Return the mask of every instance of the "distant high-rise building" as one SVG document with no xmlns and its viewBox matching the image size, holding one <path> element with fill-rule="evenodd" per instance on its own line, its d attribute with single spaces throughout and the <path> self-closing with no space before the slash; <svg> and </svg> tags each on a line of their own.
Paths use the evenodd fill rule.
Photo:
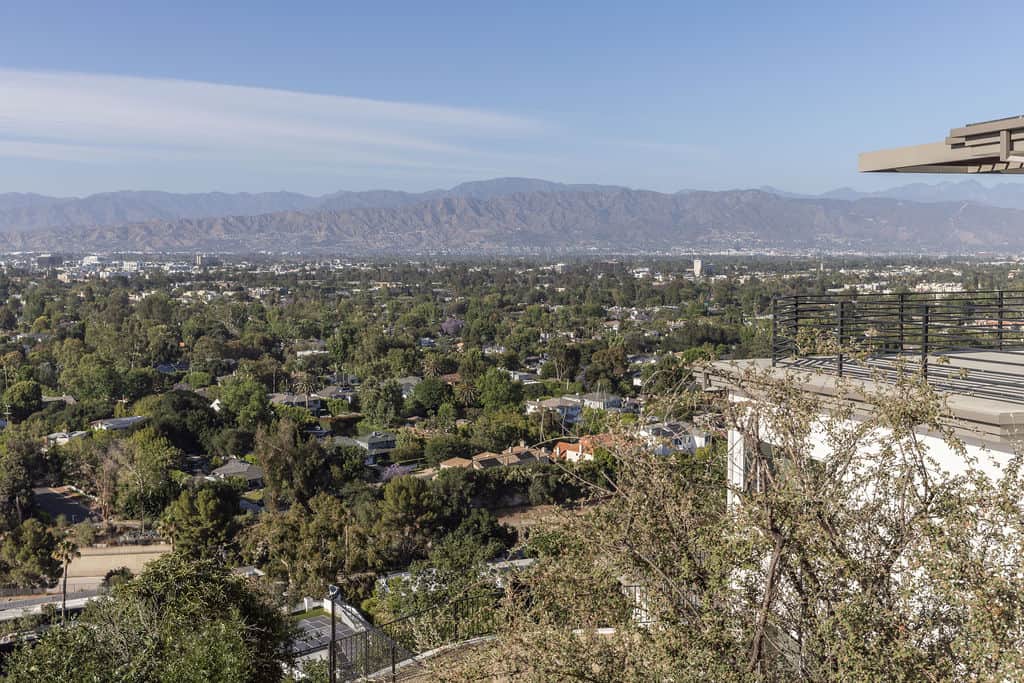
<svg viewBox="0 0 1024 683">
<path fill-rule="evenodd" d="M 701 277 L 703 270 L 703 266 L 702 259 L 696 258 L 693 261 L 693 272 L 695 277 Z"/>
<path fill-rule="evenodd" d="M 60 255 L 43 254 L 36 257 L 35 260 L 36 267 L 41 270 L 46 270 L 58 267 L 63 264 L 63 259 Z"/>
</svg>

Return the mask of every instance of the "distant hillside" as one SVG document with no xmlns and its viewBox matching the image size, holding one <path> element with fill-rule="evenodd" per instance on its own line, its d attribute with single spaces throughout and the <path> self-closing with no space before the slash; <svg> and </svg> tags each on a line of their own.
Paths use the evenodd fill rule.
<svg viewBox="0 0 1024 683">
<path fill-rule="evenodd" d="M 976 252 L 1024 249 L 1024 211 L 968 202 L 920 203 L 883 198 L 846 200 L 785 197 L 757 190 L 666 194 L 617 188 L 586 191 L 558 185 L 558 191 L 535 191 L 481 198 L 444 195 L 394 207 L 271 212 L 259 215 L 135 222 L 118 226 L 61 227 L 0 233 L 0 248 L 7 250 L 82 250 L 185 251 L 193 250 L 229 252 L 292 251 L 350 254 L 439 252 L 519 253 L 525 250 L 591 250 L 642 251 L 688 248 L 766 249 L 770 248 L 925 252 L 946 251 Z"/>
<path fill-rule="evenodd" d="M 1020 182 L 1005 182 L 989 187 L 975 180 L 944 182 L 934 184 L 922 183 L 914 183 L 869 193 L 856 191 L 850 188 L 842 188 L 822 194 L 820 198 L 851 200 L 867 198 L 893 198 L 925 203 L 961 201 L 969 201 L 1007 208 L 1024 209 L 1024 179 Z"/>
<path fill-rule="evenodd" d="M 518 178 L 501 178 L 462 184 L 451 189 L 417 193 L 382 190 L 359 192 L 342 191 L 317 197 L 288 192 L 230 194 L 217 192 L 194 194 L 179 194 L 151 191 L 127 191 L 103 193 L 81 198 L 64 198 L 14 193 L 0 194 L 0 230 L 36 230 L 41 228 L 100 227 L 152 221 L 163 221 L 230 216 L 247 216 L 286 211 L 340 211 L 362 208 L 391 208 L 409 206 L 436 198 L 451 197 L 488 199 L 524 192 L 553 192 L 607 189 L 614 188 L 590 185 L 568 185 L 541 180 Z"/>
</svg>

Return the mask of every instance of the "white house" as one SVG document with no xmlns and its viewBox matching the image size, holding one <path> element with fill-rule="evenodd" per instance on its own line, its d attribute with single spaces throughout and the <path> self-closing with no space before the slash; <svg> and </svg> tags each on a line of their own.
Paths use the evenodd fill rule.
<svg viewBox="0 0 1024 683">
<path fill-rule="evenodd" d="M 669 455 L 673 453 L 683 453 L 694 454 L 698 448 L 706 447 L 710 441 L 708 433 L 691 425 L 680 422 L 658 422 L 641 426 L 638 430 L 640 437 L 644 439 L 657 455 Z"/>
<path fill-rule="evenodd" d="M 552 398 L 548 399 L 526 401 L 525 408 L 526 414 L 530 415 L 543 412 L 553 412 L 558 414 L 560 421 L 564 424 L 574 424 L 579 421 L 582 413 L 582 402 L 577 401 L 564 398 Z"/>
</svg>

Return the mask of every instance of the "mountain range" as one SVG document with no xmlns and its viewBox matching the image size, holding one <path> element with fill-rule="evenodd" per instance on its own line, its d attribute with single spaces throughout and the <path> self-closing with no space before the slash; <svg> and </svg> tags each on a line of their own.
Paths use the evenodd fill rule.
<svg viewBox="0 0 1024 683">
<path fill-rule="evenodd" d="M 596 185 L 572 185 L 527 178 L 505 178 L 464 183 L 451 189 L 415 193 L 387 190 L 375 190 L 359 192 L 343 191 L 320 196 L 312 196 L 291 192 L 237 193 L 231 194 L 219 192 L 182 194 L 154 191 L 122 191 L 96 194 L 81 198 L 50 197 L 36 194 L 0 193 L 0 231 L 54 228 L 112 226 L 138 222 L 254 215 L 290 211 L 340 211 L 369 208 L 381 209 L 402 207 L 447 197 L 486 199 L 518 193 L 581 191 L 598 191 L 621 188 Z"/>
<path fill-rule="evenodd" d="M 316 197 L 286 192 L 251 194 L 177 194 L 158 192 L 113 192 L 81 198 L 58 198 L 27 194 L 0 194 L 0 249 L 8 251 L 118 251 L 297 252 L 346 254 L 491 253 L 619 251 L 808 249 L 890 252 L 1004 252 L 1024 249 L 1024 185 L 1005 184 L 989 187 L 970 181 L 935 185 L 915 184 L 871 194 L 839 189 L 819 196 L 796 195 L 771 188 L 714 192 L 688 190 L 669 194 L 600 185 L 570 185 L 526 178 L 506 178 L 468 183 L 447 190 L 413 193 L 393 191 L 341 192 Z"/>
</svg>

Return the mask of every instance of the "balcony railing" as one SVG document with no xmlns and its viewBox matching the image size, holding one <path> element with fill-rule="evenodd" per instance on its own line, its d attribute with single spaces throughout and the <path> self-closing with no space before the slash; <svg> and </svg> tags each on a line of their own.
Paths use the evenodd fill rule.
<svg viewBox="0 0 1024 683">
<path fill-rule="evenodd" d="M 809 356 L 833 356 L 836 373 L 842 375 L 846 358 L 854 353 L 866 356 L 903 356 L 920 364 L 921 369 L 926 372 L 930 355 L 963 350 L 1000 350 L 1013 347 L 1024 348 L 1024 292 L 995 291 L 978 292 L 808 295 L 781 297 L 773 301 L 772 332 L 772 363 Z"/>
<path fill-rule="evenodd" d="M 773 300 L 771 356 L 772 366 L 798 367 L 842 376 L 847 375 L 868 379 L 881 376 L 890 379 L 904 372 L 918 372 L 939 390 L 1015 403 L 1024 403 L 1024 291 L 994 291 L 873 294 L 797 295 Z"/>
</svg>

